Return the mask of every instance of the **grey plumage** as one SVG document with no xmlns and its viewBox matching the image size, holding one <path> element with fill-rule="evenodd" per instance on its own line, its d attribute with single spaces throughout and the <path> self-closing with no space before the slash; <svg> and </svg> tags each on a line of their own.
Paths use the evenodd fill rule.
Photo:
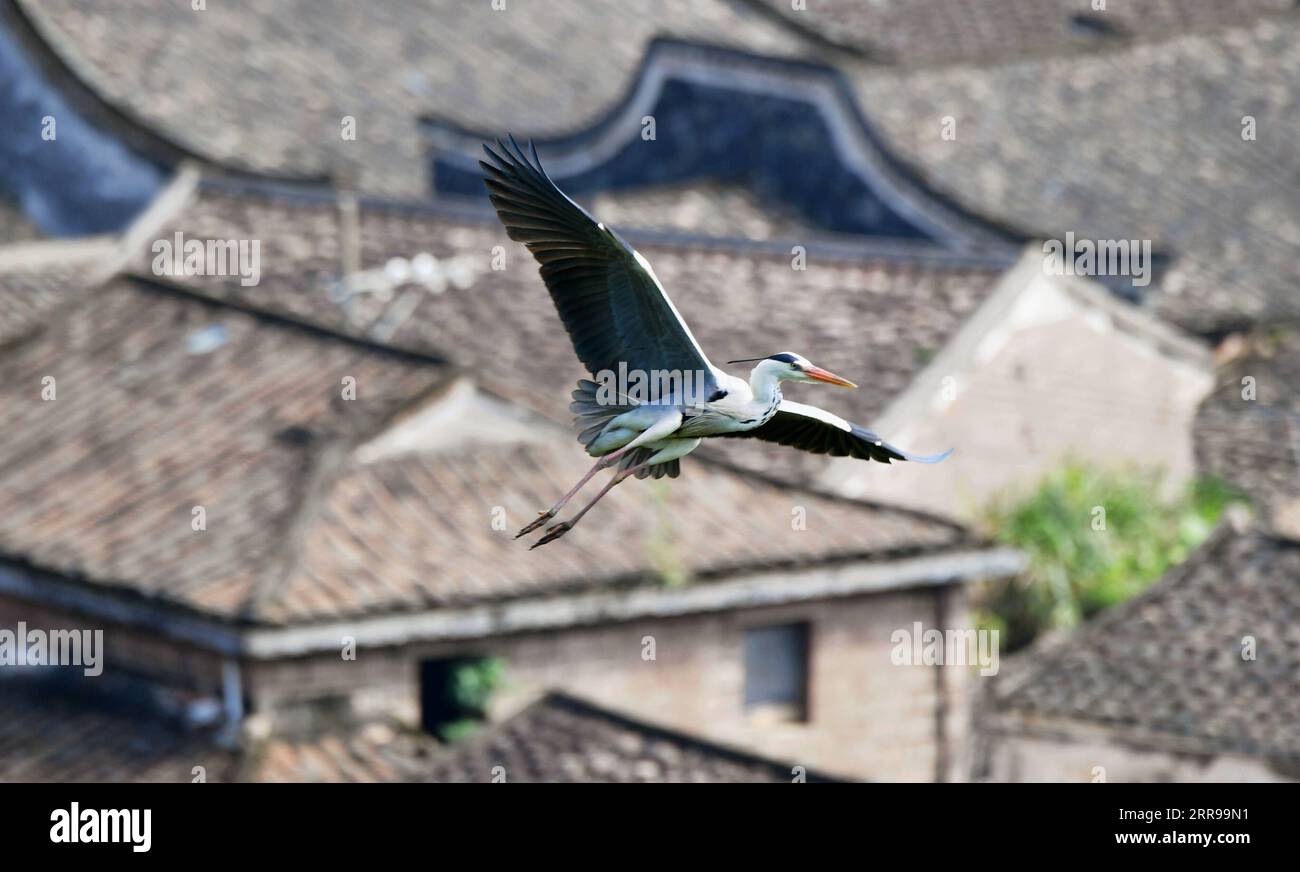
<svg viewBox="0 0 1300 872">
<path fill-rule="evenodd" d="M 500 153 L 485 145 L 489 161 L 480 161 L 491 202 L 511 238 L 524 243 L 540 265 L 540 272 L 580 360 L 594 376 L 603 371 L 617 371 L 620 365 L 643 372 L 668 371 L 699 373 L 685 396 L 660 399 L 684 406 L 705 402 L 718 388 L 712 368 L 646 263 L 615 232 L 605 227 L 557 188 L 542 168 L 533 147 L 531 161 L 511 137 L 508 146 L 497 142 Z"/>
<path fill-rule="evenodd" d="M 568 408 L 575 414 L 573 424 L 579 440 L 591 454 L 598 440 L 612 421 L 617 417 L 640 407 L 636 404 L 626 400 L 622 403 L 605 403 L 598 400 L 598 384 L 583 378 L 571 394 L 573 401 Z M 680 460 L 674 460 L 636 472 L 638 478 L 653 477 L 657 479 L 665 476 L 675 478 L 680 474 Z M 639 448 L 620 458 L 619 468 L 625 469 L 640 465 L 654 453 L 651 449 Z"/>
<path fill-rule="evenodd" d="M 589 454 L 600 459 L 572 489 L 517 534 L 523 536 L 551 520 L 601 469 L 613 466 L 617 470 L 599 494 L 569 520 L 552 525 L 533 547 L 555 540 L 572 528 L 609 490 L 628 477 L 677 477 L 681 460 L 709 436 L 746 436 L 819 453 L 881 461 L 906 460 L 931 463 L 948 455 L 921 457 L 888 445 L 872 433 L 821 409 L 785 400 L 779 387 L 782 382 L 826 383 L 850 388 L 856 385 L 790 351 L 757 358 L 748 382 L 712 366 L 643 257 L 559 190 L 543 169 L 534 147 L 529 157 L 512 138 L 494 148 L 483 146 L 488 159 L 480 162 L 491 202 L 511 238 L 525 244 L 540 265 L 540 273 L 577 355 L 596 380 L 582 379 L 572 395 L 575 431 Z M 641 388 L 621 384 L 623 378 L 635 379 Z M 613 390 L 626 390 L 628 395 L 610 396 Z"/>
</svg>

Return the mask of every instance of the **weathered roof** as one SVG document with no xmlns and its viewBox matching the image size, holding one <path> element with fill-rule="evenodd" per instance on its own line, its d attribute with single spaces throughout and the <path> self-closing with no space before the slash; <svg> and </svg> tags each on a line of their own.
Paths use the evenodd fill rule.
<svg viewBox="0 0 1300 872">
<path fill-rule="evenodd" d="M 1285 524 L 1294 536 L 1300 519 L 1281 518 L 1279 514 L 1289 514 L 1290 505 L 1300 500 L 1300 332 L 1262 330 L 1251 336 L 1228 341 L 1241 352 L 1218 367 L 1215 387 L 1199 406 L 1193 432 L 1197 464 L 1202 472 L 1216 475 L 1247 493 L 1270 522 Z"/>
<path fill-rule="evenodd" d="M 781 763 L 635 720 L 563 694 L 552 693 L 500 724 L 455 745 L 430 761 L 425 779 L 437 782 L 489 782 L 497 778 L 520 783 L 612 782 L 617 783 L 669 782 L 718 783 L 745 782 L 793 782 L 799 774 L 794 763 Z M 809 782 L 824 782 L 836 779 L 804 769 L 803 778 Z"/>
<path fill-rule="evenodd" d="M 1127 739 L 1173 750 L 1233 752 L 1270 757 L 1300 758 L 1300 545 L 1253 530 L 1239 532 L 1227 523 L 1190 558 L 1141 595 L 1108 610 L 1068 638 L 1029 653 L 1021 676 L 999 691 L 998 710 L 1022 718 L 1020 724 L 1072 722 L 1124 729 Z M 1254 658 L 1242 656 L 1248 639 L 1253 644 Z"/>
<path fill-rule="evenodd" d="M 202 767 L 205 779 L 218 783 L 236 778 L 238 758 L 229 751 L 214 744 L 210 733 L 187 730 L 171 720 L 145 711 L 143 706 L 107 699 L 104 694 L 83 692 L 7 677 L 0 681 L 0 782 L 191 782 L 198 776 L 194 767 Z"/>
<path fill-rule="evenodd" d="M 163 169 L 135 150 L 141 140 L 154 139 L 140 124 L 119 124 L 114 112 L 92 96 L 73 76 L 68 76 L 44 43 L 32 35 L 13 2 L 0 3 L 0 78 L 5 84 L 0 93 L 0 127 L 14 131 L 29 130 L 29 135 L 17 133 L 0 139 L 0 200 L 13 204 L 39 236 L 66 237 L 112 232 L 131 222 L 159 191 Z M 30 238 L 31 228 L 16 228 L 12 220 L 0 214 L 0 240 L 8 238 L 12 229 Z"/>
<path fill-rule="evenodd" d="M 381 722 L 331 729 L 311 736 L 244 738 L 241 744 L 220 741 L 221 724 L 202 727 L 186 723 L 183 717 L 160 706 L 145 686 L 114 680 L 107 688 L 89 679 L 32 679 L 7 677 L 0 681 L 0 782 L 189 783 L 199 779 L 208 782 L 394 782 L 419 780 L 439 744 L 431 738 Z"/>
<path fill-rule="evenodd" d="M 781 763 L 626 717 L 562 694 L 551 693 L 509 719 L 450 747 L 399 725 L 379 722 L 330 729 L 314 735 L 246 739 L 241 749 L 219 744 L 213 729 L 189 728 L 142 702 L 123 702 L 100 693 L 7 680 L 0 682 L 0 782 L 191 782 L 199 778 L 209 782 L 488 782 L 494 779 L 493 767 L 502 766 L 506 782 L 792 782 L 797 776 L 793 764 Z M 835 780 L 821 773 L 804 771 L 808 783 Z"/>
<path fill-rule="evenodd" d="M 537 134 L 566 131 L 596 118 L 623 96 L 652 37 L 669 34 L 781 54 L 797 50 L 803 43 L 787 26 L 724 0 L 630 0 L 614 14 L 594 14 L 585 5 L 529 0 L 513 0 L 505 11 L 451 0 L 389 0 L 381 10 L 361 9 L 343 0 L 299 0 L 293 3 L 224 2 L 196 12 L 187 5 L 161 8 L 147 0 L 118 0 L 108 7 L 68 0 L 18 1 L 21 9 L 65 62 L 111 103 L 209 159 L 282 175 L 347 174 L 369 191 L 412 196 L 427 190 L 417 119 L 431 114 L 471 129 L 487 123 Z M 341 136 L 343 117 L 356 119 L 356 140 Z M 545 66 L 545 77 L 524 73 Z"/>
<path fill-rule="evenodd" d="M 674 231 L 705 236 L 760 240 L 773 239 L 807 239 L 818 234 L 793 210 L 782 210 L 772 204 L 760 202 L 754 192 L 740 185 L 706 181 L 686 184 L 663 185 L 607 191 L 588 198 L 578 198 L 588 210 L 609 226 L 632 230 Z"/>
<path fill-rule="evenodd" d="M 835 44 L 865 53 L 873 60 L 909 66 L 1102 51 L 1131 39 L 1159 39 L 1186 32 L 1217 28 L 1250 20 L 1258 16 L 1289 12 L 1294 6 L 1293 0 L 1142 0 L 1141 4 L 1114 3 L 1103 11 L 1094 11 L 1089 0 L 890 0 L 817 0 L 797 9 L 787 0 L 760 0 L 796 26 L 813 30 Z"/>
<path fill-rule="evenodd" d="M 1031 234 L 1103 239 L 1149 239 L 1174 262 L 1159 278 L 1158 311 L 1185 327 L 1206 333 L 1249 320 L 1300 315 L 1293 293 L 1300 214 L 1290 183 L 1300 169 L 1291 141 L 1297 112 L 1294 70 L 1300 69 L 1300 18 L 1281 0 L 1173 0 L 1090 15 L 1141 35 L 1109 50 L 1059 53 L 1059 40 L 1089 26 L 1072 25 L 1067 0 L 1037 0 L 1032 4 L 968 4 L 938 12 L 932 2 L 877 5 L 851 14 L 839 3 L 787 14 L 719 1 L 643 0 L 621 15 L 593 15 L 578 6 L 521 2 L 504 14 L 450 3 L 436 9 L 408 0 L 377 15 L 359 16 L 348 6 L 313 4 L 310 14 L 249 4 L 200 12 L 156 9 L 140 0 L 92 10 L 70 0 L 20 4 L 60 55 L 112 101 L 215 160 L 286 174 L 339 174 L 369 191 L 410 196 L 428 192 L 418 118 L 434 117 L 455 128 L 554 136 L 594 128 L 624 101 L 652 36 L 672 36 L 786 58 L 825 58 L 824 46 L 810 36 L 843 12 L 848 33 L 892 34 L 905 43 L 903 54 L 925 58 L 924 46 L 978 56 L 979 62 L 901 68 L 873 63 L 847 51 L 832 58 L 895 159 L 928 186 L 970 212 Z M 544 46 L 546 77 L 518 75 L 537 53 Z M 345 115 L 358 119 L 358 140 L 344 140 L 338 126 Z M 1010 45 L 1009 60 L 983 54 L 990 41 Z M 947 115 L 957 120 L 955 140 L 938 134 Z M 1030 44 L 1053 47 L 1044 55 L 1018 56 Z M 1242 139 L 1246 117 L 1254 118 L 1256 139 Z M 590 76 L 592 56 L 600 56 L 602 76 Z"/>
<path fill-rule="evenodd" d="M 1028 230 L 990 221 L 980 213 L 955 208 L 885 150 L 845 76 L 834 67 L 693 42 L 659 39 L 649 46 L 637 82 L 625 99 L 597 122 L 561 138 L 546 138 L 537 144 L 550 175 L 570 196 L 581 197 L 612 190 L 720 183 L 744 186 L 774 213 L 797 213 L 810 225 L 860 241 L 879 239 L 904 240 L 967 253 L 996 254 L 1033 234 Z M 478 165 L 483 140 L 495 134 L 491 123 L 475 131 L 458 131 L 431 119 L 422 127 L 429 139 L 434 187 L 439 197 L 483 203 L 482 172 Z M 657 219 L 676 217 L 671 208 Z"/>
<path fill-rule="evenodd" d="M 35 681 L 7 678 L 0 681 L 0 782 L 155 782 L 189 783 L 199 779 L 215 783 L 243 781 L 274 782 L 386 782 L 419 780 L 438 744 L 433 740 L 377 722 L 349 729 L 341 728 L 310 737 L 273 737 L 259 741 L 246 741 L 242 748 L 219 742 L 217 729 L 193 727 L 141 697 L 138 687 L 128 693 L 119 681 L 116 694 L 87 686 L 88 681 Z"/>
<path fill-rule="evenodd" d="M 646 494 L 647 483 L 625 485 L 564 545 L 529 553 L 511 534 L 584 472 L 589 461 L 558 427 L 554 439 L 524 445 L 504 443 L 389 454 L 367 461 L 354 449 L 445 384 L 448 370 L 433 359 L 381 348 L 136 280 L 116 279 L 7 351 L 0 395 L 9 416 L 0 443 L 0 552 L 7 561 L 223 617 L 279 623 L 460 605 L 654 580 L 667 574 L 706 577 L 734 571 L 850 559 L 885 559 L 968 543 L 962 529 L 923 515 L 798 492 L 701 462 L 669 488 Z M 355 379 L 355 401 L 342 398 L 344 379 Z M 792 524 L 794 506 L 806 512 L 806 531 Z M 196 506 L 202 508 L 205 529 L 194 529 Z M 41 398 L 50 377 L 55 398 Z"/>
<path fill-rule="evenodd" d="M 248 780 L 273 783 L 380 783 L 420 781 L 428 769 L 431 757 L 438 752 L 440 746 L 432 737 L 415 733 L 396 724 L 377 722 L 351 728 L 341 728 L 310 737 L 273 737 L 257 745 L 249 770 L 243 776 Z"/>
<path fill-rule="evenodd" d="M 203 302 L 118 280 L 88 295 L 56 322 L 6 352 L 2 396 L 7 419 L 0 443 L 0 551 L 9 560 L 222 613 L 238 613 L 262 579 L 281 573 L 302 501 L 334 451 L 376 427 L 395 407 L 428 389 L 441 378 L 440 368 L 423 361 Z M 357 379 L 357 400 L 340 399 L 344 377 Z M 195 506 L 206 512 L 206 530 L 192 529 Z"/>
<path fill-rule="evenodd" d="M 590 461 L 576 446 L 560 443 L 492 446 L 352 464 L 333 485 L 303 541 L 301 559 L 279 585 L 265 589 L 256 614 L 264 621 L 290 623 L 377 612 L 411 611 L 662 582 L 663 578 L 705 580 L 743 571 L 802 566 L 833 560 L 886 560 L 970 543 L 962 529 L 920 515 L 791 490 L 700 462 L 669 484 L 629 483 L 610 493 L 596 512 L 562 544 L 530 552 L 512 535 L 589 469 Z M 798 506 L 807 529 L 794 524 Z"/>
<path fill-rule="evenodd" d="M 48 270 L 37 272 L 22 270 L 0 272 L 0 347 L 27 334 L 40 325 L 46 317 L 73 294 L 80 290 L 79 276 Z"/>
<path fill-rule="evenodd" d="M 1195 331 L 1209 331 L 1248 320 L 1300 315 L 1300 299 L 1294 292 L 1300 272 L 1294 253 L 1300 237 L 1300 198 L 1295 197 L 1293 180 L 1300 174 L 1300 154 L 1292 147 L 1299 115 L 1300 16 L 1289 15 L 1215 32 L 1186 35 L 1158 43 L 1141 42 L 1113 52 L 898 72 L 858 63 L 849 69 L 858 99 L 888 146 L 936 189 L 967 208 L 1046 236 L 1100 239 L 1145 239 L 1173 258 L 1152 303 L 1162 315 Z M 955 119 L 955 140 L 939 136 L 940 118 Z M 1243 139 L 1246 116 L 1254 119 L 1256 140 Z"/>
<path fill-rule="evenodd" d="M 363 202 L 358 212 L 360 267 L 379 271 L 390 258 L 430 253 L 449 269 L 458 264 L 460 278 L 432 291 L 411 280 L 396 286 L 388 296 L 357 294 L 342 303 L 331 300 L 331 290 L 342 277 L 343 220 L 333 200 L 210 187 L 160 234 L 181 231 L 188 238 L 257 238 L 263 245 L 263 286 L 243 288 L 237 278 L 175 277 L 198 292 L 238 300 L 395 345 L 453 358 L 498 394 L 567 425 L 569 392 L 584 372 L 576 360 L 531 258 L 495 223 L 431 207 Z M 1003 267 L 920 250 L 885 253 L 828 253 L 809 240 L 800 270 L 791 245 L 653 240 L 631 234 L 714 363 L 793 349 L 861 384 L 857 391 L 791 388 L 791 393 L 867 426 L 946 343 L 993 290 Z M 820 466 L 823 459 L 737 440 L 726 447 L 728 456 L 797 478 Z M 504 269 L 492 268 L 499 245 Z M 938 450 L 949 446 L 916 446 L 913 450 Z"/>
</svg>

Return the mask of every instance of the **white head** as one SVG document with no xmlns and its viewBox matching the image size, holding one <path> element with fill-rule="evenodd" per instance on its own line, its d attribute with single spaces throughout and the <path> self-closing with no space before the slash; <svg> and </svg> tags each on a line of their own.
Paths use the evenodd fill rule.
<svg viewBox="0 0 1300 872">
<path fill-rule="evenodd" d="M 727 363 L 741 363 L 756 359 L 758 362 L 753 369 L 753 376 L 763 376 L 780 381 L 791 381 L 809 383 L 825 383 L 850 388 L 857 387 L 854 383 L 817 366 L 804 357 L 793 352 L 781 352 L 765 358 L 731 361 Z"/>
</svg>

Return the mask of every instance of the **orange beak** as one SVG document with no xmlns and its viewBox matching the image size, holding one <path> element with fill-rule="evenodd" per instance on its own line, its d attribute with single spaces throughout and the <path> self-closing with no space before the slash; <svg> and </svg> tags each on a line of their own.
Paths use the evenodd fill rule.
<svg viewBox="0 0 1300 872">
<path fill-rule="evenodd" d="M 804 370 L 805 374 L 814 379 L 830 384 L 847 388 L 857 388 L 856 384 L 829 371 L 815 366 L 810 366 Z"/>
</svg>

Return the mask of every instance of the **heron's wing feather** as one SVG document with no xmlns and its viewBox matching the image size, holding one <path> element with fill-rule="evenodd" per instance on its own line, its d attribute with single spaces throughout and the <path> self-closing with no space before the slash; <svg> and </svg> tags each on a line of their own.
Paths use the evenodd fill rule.
<svg viewBox="0 0 1300 872">
<path fill-rule="evenodd" d="M 888 463 L 895 459 L 921 463 L 935 463 L 947 458 L 951 450 L 939 454 L 924 456 L 903 451 L 885 442 L 876 434 L 817 407 L 783 400 L 776 414 L 766 423 L 752 430 L 721 434 L 727 436 L 757 438 L 817 454 L 851 457 Z"/>
<path fill-rule="evenodd" d="M 648 374 L 654 370 L 688 373 L 692 390 L 683 402 L 703 402 L 716 390 L 715 371 L 644 258 L 567 196 L 547 176 L 533 147 L 529 158 L 511 137 L 507 146 L 498 141 L 496 150 L 484 145 L 489 160 L 481 162 L 490 199 L 510 237 L 525 244 L 541 266 L 540 272 L 580 360 L 594 376 L 603 370 L 617 372 L 620 363 Z"/>
</svg>

